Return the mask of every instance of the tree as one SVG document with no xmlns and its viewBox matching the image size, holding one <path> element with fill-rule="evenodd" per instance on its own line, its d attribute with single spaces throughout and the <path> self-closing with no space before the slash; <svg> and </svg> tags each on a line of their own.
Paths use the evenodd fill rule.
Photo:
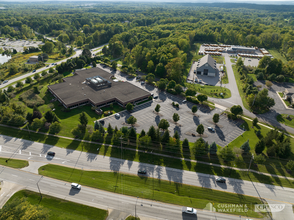
<svg viewBox="0 0 294 220">
<path fill-rule="evenodd" d="M 156 141 L 156 131 L 153 125 L 149 128 L 149 131 L 147 133 L 148 136 L 150 136 L 152 141 Z"/>
<path fill-rule="evenodd" d="M 207 155 L 208 151 L 208 146 L 209 146 L 207 142 L 205 142 L 203 138 L 199 138 L 194 144 L 194 150 L 193 148 L 195 156 Z"/>
<path fill-rule="evenodd" d="M 26 116 L 26 119 L 29 123 L 30 125 L 33 121 L 33 114 L 29 112 L 28 112 Z"/>
<path fill-rule="evenodd" d="M 112 136 L 114 132 L 114 130 L 109 122 L 107 129 L 107 134 L 108 136 Z"/>
<path fill-rule="evenodd" d="M 144 130 L 143 128 L 142 130 L 139 137 L 141 138 L 142 137 L 146 135 L 145 131 Z"/>
<path fill-rule="evenodd" d="M 254 103 L 250 103 L 252 107 L 256 109 L 265 110 L 270 108 L 275 105 L 275 103 L 274 99 L 269 97 L 268 94 L 268 90 L 266 89 L 262 89 L 264 90 L 259 91 L 256 96 L 255 101 Z"/>
<path fill-rule="evenodd" d="M 43 70 L 41 73 L 42 77 L 43 76 L 47 75 L 47 71 Z"/>
<path fill-rule="evenodd" d="M 242 152 L 246 154 L 249 153 L 250 149 L 249 140 L 245 141 L 247 142 L 244 142 L 240 148 L 241 149 L 244 151 Z"/>
<path fill-rule="evenodd" d="M 210 155 L 216 155 L 217 153 L 217 146 L 215 142 L 214 142 L 210 145 L 209 149 L 210 151 Z"/>
<path fill-rule="evenodd" d="M 9 66 L 9 75 L 13 75 L 17 73 L 18 71 L 18 67 L 14 64 L 13 64 Z"/>
<path fill-rule="evenodd" d="M 27 77 L 25 81 L 26 84 L 30 84 L 32 81 L 31 77 Z"/>
<path fill-rule="evenodd" d="M 112 61 L 111 64 L 112 69 L 117 70 L 117 62 L 116 61 Z"/>
<path fill-rule="evenodd" d="M 257 164 L 264 164 L 266 162 L 266 158 L 261 154 L 257 155 L 254 157 L 254 162 Z"/>
<path fill-rule="evenodd" d="M 174 89 L 175 89 L 175 91 L 177 94 L 181 94 L 183 91 L 183 89 L 181 85 L 179 84 L 177 84 Z"/>
<path fill-rule="evenodd" d="M 85 112 L 83 111 L 84 112 L 80 113 L 79 117 L 79 121 L 81 125 L 85 128 L 86 128 L 86 126 L 88 123 L 88 119 Z"/>
<path fill-rule="evenodd" d="M 168 129 L 169 125 L 170 126 L 168 121 L 165 119 L 161 119 L 158 125 L 158 128 L 162 128 L 160 129 L 164 130 Z"/>
<path fill-rule="evenodd" d="M 193 89 L 188 88 L 185 93 L 187 97 L 188 96 L 195 96 L 196 95 L 196 91 Z"/>
<path fill-rule="evenodd" d="M 193 114 L 195 114 L 196 113 L 198 109 L 196 105 L 194 105 L 193 104 L 192 109 Z"/>
<path fill-rule="evenodd" d="M 232 106 L 230 110 L 232 114 L 234 114 L 236 116 L 243 113 L 243 110 L 241 106 L 239 105 L 236 105 Z"/>
<path fill-rule="evenodd" d="M 49 128 L 49 133 L 54 134 L 56 134 L 60 132 L 61 130 L 61 124 L 60 123 L 56 121 L 57 122 L 52 123 Z"/>
<path fill-rule="evenodd" d="M 200 123 L 197 127 L 196 131 L 199 135 L 200 133 L 200 137 L 204 132 L 204 126 L 201 124 Z"/>
<path fill-rule="evenodd" d="M 139 138 L 139 146 L 144 149 L 149 148 L 147 147 L 151 146 L 152 142 L 151 137 L 146 135 L 147 136 L 143 136 Z"/>
<path fill-rule="evenodd" d="M 38 118 L 34 118 L 36 119 L 33 119 L 33 121 L 31 125 L 32 129 L 35 130 L 39 129 L 39 128 L 43 127 L 44 124 L 42 120 Z"/>
<path fill-rule="evenodd" d="M 95 61 L 92 61 L 92 66 L 95 67 L 97 66 Z"/>
<path fill-rule="evenodd" d="M 291 171 L 294 171 L 294 161 L 293 160 L 289 160 L 286 165 L 286 168 Z"/>
<path fill-rule="evenodd" d="M 160 107 L 161 107 L 158 103 L 155 108 L 155 111 L 158 113 L 160 111 Z"/>
<path fill-rule="evenodd" d="M 46 42 L 45 43 L 42 47 L 42 51 L 45 53 L 52 53 L 54 48 L 54 43 L 48 41 Z"/>
<path fill-rule="evenodd" d="M 166 81 L 163 79 L 159 79 L 161 80 L 157 82 L 158 89 L 163 90 L 167 89 L 166 88 Z"/>
<path fill-rule="evenodd" d="M 167 88 L 170 89 L 174 89 L 176 85 L 176 82 L 173 80 L 172 80 L 168 83 Z"/>
<path fill-rule="evenodd" d="M 217 113 L 213 115 L 213 121 L 215 124 L 219 122 L 219 113 L 218 115 Z"/>
<path fill-rule="evenodd" d="M 39 111 L 33 111 L 32 119 L 36 119 L 35 118 L 41 119 L 42 117 L 42 113 Z"/>
<path fill-rule="evenodd" d="M 198 97 L 196 98 L 200 101 L 199 102 L 203 103 L 205 100 L 206 102 L 208 97 L 206 96 L 208 95 L 200 94 L 196 96 Z"/>
<path fill-rule="evenodd" d="M 133 126 L 137 121 L 137 120 L 134 116 L 130 116 L 127 120 L 127 123 L 132 125 Z"/>
<path fill-rule="evenodd" d="M 55 121 L 59 122 L 59 121 L 56 115 L 53 111 L 50 110 L 46 112 L 44 116 L 44 118 L 45 118 L 47 122 L 52 123 L 53 122 L 57 122 Z"/>
<path fill-rule="evenodd" d="M 152 84 L 155 79 L 155 75 L 151 73 L 147 73 L 149 74 L 146 76 L 146 78 L 148 82 L 148 83 Z"/>
<path fill-rule="evenodd" d="M 127 103 L 126 108 L 129 112 L 133 110 L 134 107 L 132 103 Z"/>
<path fill-rule="evenodd" d="M 168 130 L 165 130 L 165 131 L 162 137 L 161 142 L 167 144 L 168 144 L 170 139 L 170 135 Z"/>
<path fill-rule="evenodd" d="M 176 130 L 173 137 L 176 139 L 180 139 L 180 136 L 177 130 Z"/>
<path fill-rule="evenodd" d="M 269 89 L 272 85 L 272 82 L 268 80 L 266 80 L 265 84 Z"/>
<path fill-rule="evenodd" d="M 90 50 L 85 48 L 84 50 L 83 48 L 82 55 L 90 58 L 91 58 L 92 54 Z"/>
<path fill-rule="evenodd" d="M 9 93 L 14 91 L 16 89 L 11 85 L 9 85 L 7 89 L 8 94 Z"/>
<path fill-rule="evenodd" d="M 100 124 L 97 120 L 96 120 L 94 124 L 94 131 L 99 130 Z"/>
<path fill-rule="evenodd" d="M 176 113 L 174 113 L 173 116 L 173 120 L 176 124 L 177 122 L 178 121 L 180 120 L 180 116 Z"/>
<path fill-rule="evenodd" d="M 36 80 L 40 79 L 40 75 L 37 73 L 35 73 L 33 78 Z"/>
<path fill-rule="evenodd" d="M 18 81 L 16 84 L 17 89 L 18 88 L 22 88 L 24 85 L 22 81 Z"/>
<path fill-rule="evenodd" d="M 187 138 L 185 138 L 182 144 L 183 152 L 184 154 L 184 151 L 189 151 L 189 142 Z"/>
<path fill-rule="evenodd" d="M 227 146 L 225 147 L 220 151 L 220 155 L 222 159 L 226 162 L 233 161 L 235 158 L 235 154 L 232 149 Z"/>
<path fill-rule="evenodd" d="M 258 118 L 256 117 L 255 117 L 252 122 L 252 125 L 255 126 L 256 126 L 258 122 Z"/>
<path fill-rule="evenodd" d="M 54 71 L 53 67 L 50 67 L 49 69 L 49 73 L 53 73 Z"/>
<path fill-rule="evenodd" d="M 260 139 L 262 140 L 259 140 L 255 146 L 255 150 L 256 154 L 261 154 L 265 148 L 265 144 L 264 139 Z"/>
</svg>

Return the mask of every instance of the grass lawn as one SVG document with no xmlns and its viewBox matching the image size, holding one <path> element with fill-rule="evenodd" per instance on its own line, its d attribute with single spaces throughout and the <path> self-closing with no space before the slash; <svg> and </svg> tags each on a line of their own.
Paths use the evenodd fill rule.
<svg viewBox="0 0 294 220">
<path fill-rule="evenodd" d="M 224 84 L 228 84 L 229 83 L 229 79 L 228 79 L 226 66 L 223 66 L 224 70 L 224 74 L 221 79 L 223 85 Z"/>
<path fill-rule="evenodd" d="M 0 158 L 0 164 L 6 166 L 14 168 L 23 168 L 28 166 L 29 165 L 28 161 L 15 159 L 4 158 Z M 6 164 L 6 160 L 8 160 L 7 162 Z"/>
<path fill-rule="evenodd" d="M 216 63 L 221 64 L 225 63 L 224 62 L 224 57 L 222 56 L 211 56 L 215 61 L 216 59 Z"/>
<path fill-rule="evenodd" d="M 139 217 L 129 216 L 125 219 L 128 220 L 140 220 L 140 218 Z"/>
<path fill-rule="evenodd" d="M 92 187 L 116 193 L 137 197 L 168 203 L 198 208 L 202 209 L 205 208 L 208 202 L 215 203 L 215 205 L 224 203 L 237 204 L 247 204 L 249 208 L 246 216 L 255 217 L 264 217 L 260 213 L 254 212 L 254 204 L 260 204 L 261 202 L 258 198 L 246 196 L 238 194 L 219 191 L 198 187 L 181 184 L 172 182 L 134 175 L 123 174 L 114 172 L 85 171 L 54 165 L 46 165 L 39 168 L 39 174 L 66 181 L 73 182 L 78 182 L 82 185 L 86 185 Z M 242 215 L 245 213 L 233 212 L 229 214 Z M 92 181 L 94 180 L 100 180 L 98 181 Z"/>
<path fill-rule="evenodd" d="M 283 114 L 279 114 L 277 117 L 277 121 L 279 121 L 281 123 L 294 128 L 294 122 L 293 118 L 294 120 L 294 115 Z M 289 119 L 288 117 L 289 115 Z"/>
<path fill-rule="evenodd" d="M 235 59 L 230 59 L 230 60 L 232 64 L 235 63 Z"/>
<path fill-rule="evenodd" d="M 283 60 L 281 61 L 285 64 L 289 63 L 288 62 L 285 57 L 282 56 L 278 51 L 279 50 L 274 49 L 270 49 L 268 50 L 273 57 L 278 59 Z"/>
<path fill-rule="evenodd" d="M 63 219 L 70 220 L 104 220 L 107 218 L 108 214 L 106 210 L 102 210 L 97 208 L 91 207 L 84 205 L 49 196 L 43 195 L 41 202 L 39 193 L 34 192 L 26 190 L 23 190 L 16 193 L 11 197 L 7 203 L 11 201 L 16 198 L 17 199 L 26 198 L 29 203 L 35 206 L 38 206 L 48 211 L 48 219 L 51 220 L 65 220 Z"/>
<path fill-rule="evenodd" d="M 236 69 L 236 66 L 234 65 L 232 65 L 232 67 L 235 77 L 238 88 L 243 104 L 243 105 L 247 110 L 251 111 L 251 110 L 246 100 L 245 94 L 242 89 L 242 82 L 240 78 L 240 75 Z"/>
<path fill-rule="evenodd" d="M 195 84 L 185 83 L 185 86 L 188 88 L 192 88 L 196 90 L 198 92 L 196 93 L 201 93 L 206 95 L 210 97 L 221 98 L 227 98 L 231 97 L 231 91 L 228 89 L 223 87 L 215 86 L 209 86 L 203 85 L 205 86 L 199 84 Z M 221 93 L 225 94 L 222 96 L 218 95 Z"/>
</svg>

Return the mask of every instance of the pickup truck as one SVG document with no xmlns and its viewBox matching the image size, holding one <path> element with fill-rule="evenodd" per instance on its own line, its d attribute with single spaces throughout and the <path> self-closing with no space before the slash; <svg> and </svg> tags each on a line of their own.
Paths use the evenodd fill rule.
<svg viewBox="0 0 294 220">
<path fill-rule="evenodd" d="M 189 207 L 182 207 L 182 213 L 185 213 L 195 215 L 197 214 L 197 210 L 193 208 Z"/>
</svg>

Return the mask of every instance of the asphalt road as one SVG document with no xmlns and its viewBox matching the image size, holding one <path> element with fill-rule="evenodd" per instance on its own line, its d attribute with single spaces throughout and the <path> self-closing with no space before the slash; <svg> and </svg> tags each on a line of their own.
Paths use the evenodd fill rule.
<svg viewBox="0 0 294 220">
<path fill-rule="evenodd" d="M 24 81 L 26 77 L 32 76 L 37 73 L 41 73 L 42 71 L 47 70 L 51 67 L 54 67 L 55 69 L 55 66 L 52 66 L 50 63 L 49 67 L 46 67 L 46 66 L 36 70 L 35 72 L 26 73 L 26 74 L 19 76 L 9 80 L 8 83 L 2 84 L 0 85 L 0 89 L 1 89 L 20 80 L 23 79 Z M 72 56 L 57 62 L 56 63 L 57 65 L 62 63 L 69 59 L 80 56 L 82 54 L 82 50 L 80 49 L 75 49 L 76 54 Z M 95 50 L 100 48 L 102 49 L 107 43 L 96 48 L 91 49 L 91 50 Z M 99 51 L 94 51 L 97 52 Z"/>
<path fill-rule="evenodd" d="M 246 181 L 229 178 L 227 178 L 227 184 L 219 184 L 214 180 L 218 177 L 205 174 L 165 167 L 153 165 L 151 160 L 149 164 L 132 161 L 124 160 L 93 154 L 55 147 L 38 143 L 4 136 L 0 136 L 0 157 L 9 157 L 23 159 L 33 162 L 53 163 L 55 164 L 64 165 L 86 170 L 117 171 L 129 174 L 137 175 L 138 168 L 147 170 L 147 176 L 159 179 L 186 184 L 219 190 L 227 192 L 231 192 L 264 198 L 268 202 L 272 204 L 281 203 L 285 204 L 288 210 L 292 206 L 294 189 Z M 50 150 L 56 152 L 55 157 L 46 157 L 46 153 Z M 287 219 L 292 219 L 288 215 Z M 1 172 L 0 177 L 3 178 Z M 34 170 L 29 171 L 34 172 Z M 294 217 L 292 212 L 292 217 Z"/>
<path fill-rule="evenodd" d="M 71 189 L 70 183 L 49 178 L 34 174 L 5 167 L 0 167 L 0 179 L 8 182 L 16 183 L 21 185 L 26 189 L 38 192 L 37 183 L 42 194 L 47 194 L 59 198 L 95 207 L 103 209 L 116 209 L 135 215 L 135 208 L 136 210 L 136 215 L 142 217 L 148 217 L 154 219 L 162 219 L 177 220 L 181 219 L 186 220 L 190 220 L 203 219 L 208 220 L 212 219 L 225 220 L 245 219 L 245 217 L 240 218 L 239 216 L 210 212 L 205 210 L 198 210 L 197 217 L 192 215 L 182 214 L 181 210 L 181 206 L 172 205 L 139 198 L 121 195 L 83 186 L 80 191 Z"/>
</svg>

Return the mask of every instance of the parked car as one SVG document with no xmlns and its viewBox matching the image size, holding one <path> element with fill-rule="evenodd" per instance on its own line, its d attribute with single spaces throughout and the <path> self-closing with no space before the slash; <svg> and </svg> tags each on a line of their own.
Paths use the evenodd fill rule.
<svg viewBox="0 0 294 220">
<path fill-rule="evenodd" d="M 185 213 L 195 215 L 197 214 L 197 210 L 193 208 L 189 207 L 182 207 L 182 213 Z"/>
<path fill-rule="evenodd" d="M 216 182 L 222 183 L 226 183 L 226 179 L 222 178 L 224 177 L 220 177 L 216 179 Z"/>
<path fill-rule="evenodd" d="M 154 95 L 154 93 L 151 93 L 152 98 Z"/>
<path fill-rule="evenodd" d="M 141 81 L 141 85 L 144 85 L 145 83 L 145 81 Z"/>
<path fill-rule="evenodd" d="M 105 121 L 103 120 L 99 120 L 99 123 L 103 125 L 105 124 Z"/>
<path fill-rule="evenodd" d="M 55 152 L 50 151 L 46 153 L 48 154 L 46 155 L 54 157 L 55 156 Z"/>
<path fill-rule="evenodd" d="M 158 99 L 158 95 L 156 95 L 152 97 L 155 99 Z"/>
<path fill-rule="evenodd" d="M 210 127 L 208 127 L 208 130 L 212 132 L 215 132 L 214 128 Z"/>
<path fill-rule="evenodd" d="M 118 113 L 116 113 L 115 116 L 116 118 L 120 118 L 120 114 Z"/>
<path fill-rule="evenodd" d="M 72 183 L 71 186 L 72 189 L 76 189 L 80 190 L 81 189 L 81 185 L 77 183 Z"/>
<path fill-rule="evenodd" d="M 138 174 L 144 174 L 145 175 L 147 173 L 146 170 L 139 169 L 138 172 Z"/>
<path fill-rule="evenodd" d="M 182 102 L 183 104 L 187 102 L 187 100 L 183 100 Z"/>
</svg>

